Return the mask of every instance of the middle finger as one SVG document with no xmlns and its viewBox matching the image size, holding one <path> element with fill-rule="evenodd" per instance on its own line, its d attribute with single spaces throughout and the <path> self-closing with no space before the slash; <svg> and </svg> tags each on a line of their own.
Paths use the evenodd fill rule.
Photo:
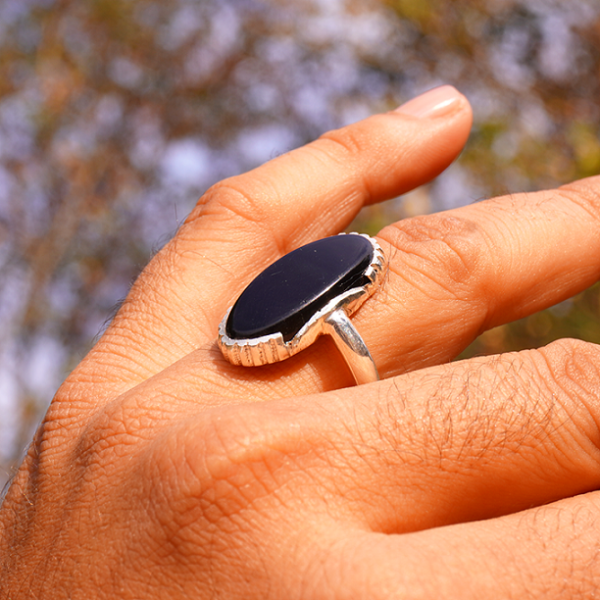
<svg viewBox="0 0 600 600">
<path fill-rule="evenodd" d="M 283 506 L 298 520 L 306 508 L 312 517 L 335 516 L 336 520 L 383 533 L 416 531 L 438 526 L 495 517 L 598 489 L 600 460 L 598 346 L 562 340 L 542 349 L 443 365 L 348 390 L 272 402 L 250 403 L 199 411 L 192 398 L 175 391 L 173 401 L 131 393 L 122 402 L 106 408 L 100 424 L 119 422 L 120 428 L 150 440 L 144 460 L 162 493 L 163 510 L 195 500 L 218 483 L 224 491 L 218 507 L 235 505 L 236 514 L 267 515 L 271 522 Z M 104 443 L 111 437 L 98 427 L 93 436 Z"/>
</svg>

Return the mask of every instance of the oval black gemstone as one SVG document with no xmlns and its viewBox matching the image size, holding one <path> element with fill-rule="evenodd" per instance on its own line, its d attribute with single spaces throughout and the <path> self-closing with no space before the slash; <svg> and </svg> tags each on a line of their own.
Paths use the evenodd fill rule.
<svg viewBox="0 0 600 600">
<path fill-rule="evenodd" d="M 226 331 L 228 336 L 235 339 L 253 338 L 281 331 L 285 341 L 290 341 L 313 315 L 335 297 L 351 289 L 364 285 L 369 281 L 364 274 L 373 258 L 373 247 L 367 238 L 356 235 L 340 235 L 323 239 L 306 245 L 282 257 L 254 279 L 242 293 L 233 307 L 227 320 Z"/>
</svg>

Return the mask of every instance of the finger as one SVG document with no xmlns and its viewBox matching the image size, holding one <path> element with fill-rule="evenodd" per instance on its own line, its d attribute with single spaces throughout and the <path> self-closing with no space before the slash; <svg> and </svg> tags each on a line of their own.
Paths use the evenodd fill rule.
<svg viewBox="0 0 600 600">
<path fill-rule="evenodd" d="M 383 230 L 379 237 L 389 257 L 389 272 L 383 286 L 353 317 L 353 322 L 369 348 L 382 378 L 452 360 L 484 330 L 527 315 L 557 303 L 583 290 L 600 278 L 600 178 L 591 178 L 554 190 L 495 199 L 443 213 L 401 221 Z M 212 341 L 188 356 L 174 367 L 181 379 L 195 381 L 198 388 L 234 400 L 238 397 L 262 399 L 305 394 L 353 385 L 352 376 L 332 343 L 325 337 L 297 356 L 280 364 L 251 369 L 233 366 L 226 362 Z"/>
<path fill-rule="evenodd" d="M 431 537 L 419 547 L 417 535 L 397 535 L 512 513 L 598 487 L 600 481 L 599 388 L 600 348 L 572 341 L 556 343 L 543 350 L 475 360 L 429 369 L 367 386 L 292 400 L 227 406 L 217 410 L 182 413 L 173 418 L 171 403 L 162 398 L 164 410 L 140 404 L 140 397 L 118 404 L 112 418 L 105 410 L 102 420 L 111 432 L 127 432 L 120 447 L 111 448 L 118 457 L 140 436 L 149 441 L 140 468 L 153 495 L 149 503 L 155 515 L 174 515 L 171 530 L 190 547 L 205 540 L 207 521 L 232 535 L 221 541 L 228 551 L 235 547 L 236 570 L 242 579 L 261 565 L 294 564 L 303 576 L 314 569 L 329 582 L 332 598 L 354 589 L 353 599 L 371 590 L 382 598 L 403 584 L 458 584 L 447 579 L 459 564 L 472 565 L 460 551 L 476 542 L 497 555 L 497 565 L 509 566 L 511 536 L 522 544 L 524 530 L 517 527 L 497 544 L 480 528 L 462 544 Z M 448 568 L 439 580 L 430 571 L 412 572 L 420 564 L 435 564 L 436 555 Z M 110 436 L 93 422 L 93 447 L 103 449 Z M 219 576 L 229 559 L 219 552 L 214 572 Z M 387 552 L 381 572 L 373 569 Z M 184 400 L 175 390 L 173 407 Z M 150 419 L 161 419 L 156 434 Z M 481 579 L 474 588 L 473 596 L 487 580 Z M 489 557 L 476 546 L 476 557 Z M 401 562 L 405 553 L 413 556 L 408 563 Z M 355 579 L 342 568 L 343 564 L 355 573 Z M 411 566 L 409 571 L 399 570 L 398 564 Z"/>
<path fill-rule="evenodd" d="M 446 527 L 407 535 L 384 535 L 361 532 L 339 536 L 338 543 L 329 545 L 339 549 L 337 553 L 325 552 L 313 561 L 323 560 L 322 580 L 335 583 L 329 587 L 330 595 L 319 597 L 340 600 L 387 600 L 391 597 L 419 599 L 442 598 L 453 600 L 543 598 L 549 600 L 595 597 L 600 583 L 600 570 L 597 563 L 600 540 L 597 525 L 600 514 L 600 494 L 596 492 L 494 520 Z"/>
<path fill-rule="evenodd" d="M 316 142 L 282 156 L 247 174 L 229 179 L 209 190 L 170 244 L 159 253 L 142 274 L 108 331 L 72 379 L 87 380 L 93 370 L 95 381 L 100 377 L 114 383 L 112 390 L 122 390 L 152 375 L 216 336 L 215 325 L 247 282 L 268 264 L 288 251 L 304 243 L 339 231 L 348 225 L 363 205 L 400 194 L 433 178 L 455 158 L 466 140 L 471 122 L 471 111 L 465 98 L 452 88 L 446 87 L 431 93 L 402 111 L 375 116 L 340 130 L 328 133 Z"/>
<path fill-rule="evenodd" d="M 285 506 L 308 503 L 317 514 L 318 498 L 323 498 L 322 511 L 358 520 L 375 531 L 409 532 L 448 524 L 498 516 L 600 488 L 600 400 L 600 347 L 572 340 L 557 342 L 543 349 L 483 358 L 427 369 L 370 385 L 283 401 L 226 406 L 209 412 L 198 409 L 198 390 L 188 381 L 178 387 L 176 378 L 166 370 L 164 384 L 151 389 L 148 381 L 100 411 L 87 428 L 95 432 L 95 445 L 114 436 L 110 432 L 127 431 L 134 438 L 153 439 L 173 421 L 184 423 L 177 433 L 176 452 L 168 454 L 167 465 L 180 464 L 189 469 L 190 457 L 207 455 L 207 448 L 218 447 L 223 463 L 238 465 L 229 471 L 234 489 L 238 470 L 251 472 L 264 494 L 264 479 L 274 486 L 268 493 Z M 177 488 L 178 469 L 163 473 L 166 487 Z M 202 402 L 224 403 L 222 398 L 207 396 Z M 279 473 L 275 485 L 270 478 L 273 468 Z"/>
<path fill-rule="evenodd" d="M 378 237 L 389 258 L 388 276 L 383 286 L 352 318 L 371 353 L 382 377 L 388 377 L 452 360 L 485 330 L 531 314 L 565 300 L 596 282 L 600 277 L 600 177 L 593 177 L 551 190 L 494 199 L 446 212 L 400 221 L 382 230 Z M 203 373 L 213 386 L 223 381 L 222 394 L 253 393 L 258 397 L 268 397 L 276 389 L 278 379 L 283 379 L 282 394 L 293 381 L 295 393 L 306 393 L 354 384 L 351 375 L 333 346 L 323 342 L 309 353 L 304 352 L 278 367 L 261 370 L 229 367 L 215 352 Z M 190 356 L 190 365 L 197 361 Z"/>
<path fill-rule="evenodd" d="M 383 230 L 379 237 L 390 245 L 390 276 L 384 292 L 365 305 L 356 318 L 356 323 L 373 355 L 381 373 L 387 376 L 451 360 L 483 331 L 553 305 L 587 288 L 600 278 L 600 176 L 576 182 L 558 189 L 494 199 L 439 214 L 399 222 Z"/>
<path fill-rule="evenodd" d="M 158 532 L 148 524 L 148 538 L 162 549 L 176 538 L 186 557 L 195 561 L 200 543 L 206 543 L 207 526 L 212 541 L 223 541 L 241 562 L 242 571 L 249 565 L 265 564 L 265 547 L 256 537 L 268 531 L 277 544 L 266 544 L 278 557 L 288 542 L 298 550 L 298 537 L 273 535 L 272 528 L 297 535 L 299 522 L 303 532 L 319 523 L 336 523 L 339 531 L 411 532 L 462 521 L 484 519 L 599 487 L 599 348 L 574 341 L 556 343 L 543 350 L 445 365 L 365 386 L 286 401 L 241 404 L 200 412 L 190 396 L 187 415 L 183 405 L 186 399 L 170 380 L 172 397 L 160 394 L 151 406 L 147 389 L 106 406 L 87 422 L 85 432 L 74 431 L 72 410 L 63 405 L 63 419 L 46 421 L 53 439 L 41 434 L 43 465 L 77 462 L 77 470 L 102 471 L 101 485 L 87 477 L 75 478 L 82 485 L 64 486 L 66 494 L 114 493 L 113 479 L 126 483 L 138 497 L 141 523 L 161 523 Z M 313 529 L 305 535 L 322 548 L 336 546 Z M 132 522 L 131 503 L 123 501 L 122 525 Z M 255 552 L 248 561 L 236 552 L 243 546 Z M 212 536 L 220 531 L 231 533 L 224 541 Z M 122 474 L 136 474 L 135 484 Z"/>
</svg>

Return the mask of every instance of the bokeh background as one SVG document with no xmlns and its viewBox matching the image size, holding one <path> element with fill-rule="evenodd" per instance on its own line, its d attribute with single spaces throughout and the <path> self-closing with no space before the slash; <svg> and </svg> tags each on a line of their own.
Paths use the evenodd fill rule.
<svg viewBox="0 0 600 600">
<path fill-rule="evenodd" d="M 248 169 L 317 137 L 324 131 L 394 107 L 417 94 L 442 83 L 452 83 L 470 98 L 475 111 L 475 124 L 468 146 L 458 161 L 431 185 L 362 213 L 354 227 L 373 233 L 391 220 L 467 204 L 494 195 L 551 187 L 600 171 L 600 2 L 594 0 L 117 0 L 0 0 L 0 486 L 12 472 L 59 383 L 91 346 L 151 254 L 170 238 L 202 192 L 216 180 Z M 576 298 L 527 319 L 484 334 L 463 356 L 534 347 L 568 335 L 600 343 L 598 288 L 594 287 Z"/>
</svg>

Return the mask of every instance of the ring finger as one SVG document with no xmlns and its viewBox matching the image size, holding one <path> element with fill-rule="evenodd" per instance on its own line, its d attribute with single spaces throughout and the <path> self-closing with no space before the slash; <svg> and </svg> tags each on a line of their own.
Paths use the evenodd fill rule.
<svg viewBox="0 0 600 600">
<path fill-rule="evenodd" d="M 600 178 L 591 178 L 554 190 L 495 199 L 439 214 L 401 221 L 384 229 L 378 237 L 389 257 L 389 274 L 382 287 L 352 318 L 370 350 L 381 375 L 387 377 L 452 360 L 479 334 L 489 328 L 520 318 L 564 300 L 591 285 L 600 278 Z M 258 368 L 235 367 L 225 361 L 212 340 L 170 368 L 170 379 L 192 380 L 207 393 L 230 398 L 267 398 L 303 394 L 351 385 L 352 377 L 332 343 L 324 337 L 307 350 L 282 363 Z"/>
</svg>

